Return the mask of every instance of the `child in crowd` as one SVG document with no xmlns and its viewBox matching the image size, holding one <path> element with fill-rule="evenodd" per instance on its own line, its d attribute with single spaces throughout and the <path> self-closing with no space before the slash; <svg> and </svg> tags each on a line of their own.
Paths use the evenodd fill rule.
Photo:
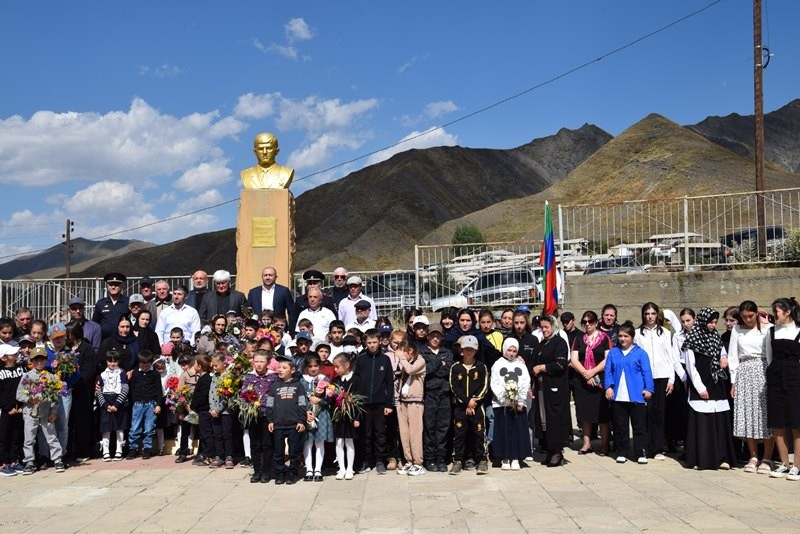
<svg viewBox="0 0 800 534">
<path fill-rule="evenodd" d="M 284 316 L 273 318 L 272 327 L 278 334 L 280 341 L 274 350 L 276 354 L 285 355 L 285 350 L 292 338 L 286 331 L 287 320 Z"/>
<path fill-rule="evenodd" d="M 253 319 L 249 319 L 245 321 L 244 326 L 242 333 L 242 341 L 244 342 L 254 340 L 256 339 L 256 335 L 259 328 L 259 324 L 257 320 Z"/>
<path fill-rule="evenodd" d="M 343 341 L 345 330 L 344 323 L 339 320 L 335 320 L 330 323 L 327 339 L 330 343 L 330 354 L 331 360 L 344 350 Z"/>
<path fill-rule="evenodd" d="M 386 474 L 386 458 L 387 454 L 386 431 L 386 417 L 393 411 L 394 395 L 394 374 L 390 360 L 380 349 L 379 331 L 371 329 L 365 333 L 366 350 L 359 355 L 355 371 L 360 376 L 360 386 L 358 392 L 365 397 L 362 432 L 364 451 L 364 459 L 361 472 L 367 472 L 373 465 L 379 475 Z"/>
<path fill-rule="evenodd" d="M 519 356 L 519 343 L 515 338 L 509 338 L 504 341 L 502 349 L 503 358 L 496 361 L 491 370 L 491 389 L 494 397 L 492 403 L 495 419 L 494 434 L 492 444 L 494 456 L 502 460 L 501 470 L 520 470 L 520 461 L 531 455 L 531 443 L 525 404 L 531 384 L 530 375 L 523 360 Z"/>
<path fill-rule="evenodd" d="M 352 480 L 354 475 L 354 467 L 355 453 L 354 440 L 357 430 L 360 426 L 359 416 L 351 420 L 344 417 L 333 423 L 336 442 L 336 454 L 339 470 L 336 476 L 336 480 Z M 359 391 L 359 377 L 351 371 L 351 358 L 345 352 L 334 357 L 334 365 L 337 376 L 334 384 L 347 393 L 354 393 Z"/>
<path fill-rule="evenodd" d="M 189 443 L 192 435 L 196 433 L 196 426 L 185 419 L 188 414 L 182 406 L 180 409 L 176 409 L 176 414 L 179 421 L 178 434 L 177 440 L 179 444 L 178 455 L 174 463 L 183 463 L 187 461 L 192 452 Z M 185 386 L 191 394 L 194 392 L 199 376 L 196 368 L 194 356 L 181 355 L 177 362 L 180 367 L 182 372 L 179 378 L 178 389 L 179 393 Z"/>
<path fill-rule="evenodd" d="M 301 331 L 296 335 L 295 342 L 298 348 L 297 353 L 292 355 L 293 367 L 295 370 L 295 377 L 299 379 L 302 375 L 304 371 L 305 361 L 306 356 L 311 352 L 311 347 L 313 343 L 313 335 L 306 331 Z"/>
<path fill-rule="evenodd" d="M 494 329 L 494 325 L 495 321 L 494 316 L 491 310 L 485 308 L 480 311 L 478 323 L 481 331 L 489 342 L 494 346 L 497 351 L 501 351 L 504 338 L 502 333 Z"/>
<path fill-rule="evenodd" d="M 454 460 L 450 471 L 450 475 L 458 475 L 463 468 L 470 470 L 477 465 L 477 474 L 487 474 L 488 468 L 485 446 L 486 438 L 486 416 L 483 406 L 483 400 L 489 389 L 489 372 L 482 362 L 476 361 L 476 356 L 479 346 L 477 338 L 469 334 L 460 339 L 460 347 L 461 361 L 454 363 L 450 370 L 449 382 L 454 401 Z"/>
<path fill-rule="evenodd" d="M 209 396 L 209 413 L 211 417 L 211 427 L 213 439 L 213 449 L 214 458 L 209 467 L 214 468 L 224 467 L 228 469 L 233 469 L 233 419 L 228 407 L 227 398 L 218 394 L 218 389 L 221 385 L 222 375 L 226 368 L 226 364 L 224 355 L 217 353 L 212 356 L 212 369 Z"/>
<path fill-rule="evenodd" d="M 15 324 L 13 319 L 7 318 L 0 318 L 0 344 L 11 344 L 14 338 L 15 330 Z M 35 340 L 33 340 L 34 344 L 35 346 Z"/>
<path fill-rule="evenodd" d="M 635 329 L 629 320 L 619 326 L 617 334 L 618 345 L 609 351 L 606 361 L 603 381 L 606 387 L 606 399 L 612 402 L 612 412 L 615 442 L 617 454 L 616 463 L 625 463 L 630 452 L 629 425 L 633 428 L 634 450 L 640 464 L 647 464 L 647 401 L 652 396 L 654 385 L 648 354 L 639 345 L 634 345 Z"/>
<path fill-rule="evenodd" d="M 307 419 L 307 431 L 305 437 L 303 452 L 306 471 L 304 481 L 323 482 L 322 470 L 325 448 L 325 442 L 334 442 L 332 422 L 325 393 L 317 393 L 317 387 L 321 380 L 328 382 L 327 378 L 321 374 L 321 360 L 318 355 L 311 353 L 306 357 L 305 372 L 302 379 L 302 383 L 309 401 Z"/>
<path fill-rule="evenodd" d="M 443 333 L 441 324 L 435 323 L 428 326 L 427 344 L 422 355 L 426 362 L 424 413 L 423 455 L 426 463 L 425 469 L 434 472 L 447 472 L 446 452 L 447 448 L 447 436 L 451 421 L 451 402 L 449 382 L 449 372 L 453 362 L 453 355 L 451 351 L 442 347 Z"/>
<path fill-rule="evenodd" d="M 298 333 L 303 332 L 309 334 L 312 340 L 314 337 L 314 331 L 313 324 L 308 318 L 304 318 L 299 320 L 298 325 Z"/>
<path fill-rule="evenodd" d="M 326 377 L 331 384 L 336 377 L 336 375 L 333 363 L 331 357 L 331 347 L 328 341 L 318 341 L 314 347 L 314 351 L 320 360 L 320 373 Z"/>
<path fill-rule="evenodd" d="M 213 433 L 211 423 L 209 396 L 211 388 L 211 357 L 204 355 L 197 355 L 195 358 L 195 368 L 197 380 L 190 406 L 191 410 L 198 414 L 198 424 L 200 437 L 200 441 L 198 453 L 195 458 L 192 465 L 199 466 L 208 465 L 211 461 L 208 455 L 212 452 L 213 440 Z"/>
<path fill-rule="evenodd" d="M 253 370 L 244 376 L 242 387 L 244 391 L 249 388 L 255 389 L 259 396 L 259 410 L 258 415 L 251 423 L 248 429 L 248 433 L 250 441 L 250 454 L 253 470 L 253 474 L 250 479 L 250 483 L 267 483 L 272 479 L 270 475 L 274 452 L 273 435 L 268 430 L 267 425 L 266 408 L 272 385 L 277 378 L 277 374 L 268 372 L 268 365 L 271 359 L 270 355 L 267 351 L 259 350 L 253 355 Z"/>
<path fill-rule="evenodd" d="M 402 466 L 401 449 L 398 421 L 397 407 L 399 400 L 402 370 L 396 352 L 406 339 L 405 333 L 401 330 L 393 331 L 391 326 L 386 324 L 378 328 L 380 339 L 380 350 L 388 356 L 393 374 L 393 386 L 392 411 L 386 418 L 386 446 L 388 457 L 386 466 L 388 470 L 394 470 Z"/>
<path fill-rule="evenodd" d="M 100 426 L 103 461 L 107 462 L 112 460 L 110 449 L 110 436 L 113 431 L 117 440 L 113 460 L 120 461 L 123 457 L 122 451 L 125 442 L 124 437 L 125 431 L 128 427 L 128 415 L 127 404 L 129 393 L 127 374 L 119 367 L 120 355 L 116 350 L 110 350 L 106 355 L 106 369 L 100 374 L 96 394 L 97 403 L 100 410 Z"/>
<path fill-rule="evenodd" d="M 17 400 L 16 395 L 21 378 L 26 371 L 26 367 L 18 364 L 19 347 L 3 344 L 0 347 L 0 360 L 2 360 L 2 369 L 0 369 L 0 418 L 0 462 L 3 466 L 0 472 L 3 476 L 13 476 L 24 469 L 20 461 L 22 457 L 22 443 L 24 427 L 22 412 L 22 404 Z"/>
<path fill-rule="evenodd" d="M 406 463 L 396 471 L 398 475 L 416 476 L 426 474 L 423 465 L 423 422 L 426 363 L 424 358 L 420 357 L 415 344 L 406 342 L 394 349 L 401 369 L 401 385 L 399 401 L 397 407 L 399 432 Z M 392 335 L 392 343 L 401 336 Z M 397 330 L 405 338 L 405 333 Z"/>
<path fill-rule="evenodd" d="M 246 340 L 243 344 L 242 351 L 248 358 L 248 360 L 251 360 L 254 354 L 258 348 L 258 341 L 254 340 Z"/>
<path fill-rule="evenodd" d="M 18 339 L 19 351 L 17 358 L 18 365 L 25 366 L 27 370 L 30 361 L 30 357 L 31 351 L 35 348 L 36 344 L 32 337 L 29 335 L 25 335 Z"/>
<path fill-rule="evenodd" d="M 170 343 L 173 345 L 170 354 L 175 359 L 182 354 L 192 354 L 192 349 L 189 341 L 184 339 L 184 330 L 180 327 L 173 327 L 170 331 Z"/>
<path fill-rule="evenodd" d="M 133 371 L 129 382 L 130 396 L 133 405 L 131 425 L 129 433 L 129 452 L 126 459 L 131 460 L 137 457 L 140 437 L 142 439 L 142 459 L 146 460 L 150 458 L 152 454 L 153 439 L 155 432 L 156 419 L 161 410 L 161 405 L 163 401 L 163 393 L 159 374 L 153 367 L 154 356 L 152 352 L 146 349 L 139 352 L 138 357 L 138 368 Z"/>
<path fill-rule="evenodd" d="M 48 445 L 50 457 L 54 464 L 56 472 L 64 472 L 65 467 L 62 461 L 62 449 L 57 437 L 56 429 L 54 424 L 57 416 L 57 403 L 52 403 L 48 400 L 42 400 L 36 396 L 30 394 L 30 385 L 37 384 L 42 376 L 52 379 L 53 375 L 45 370 L 47 363 L 47 354 L 44 347 L 35 347 L 31 353 L 31 361 L 32 369 L 22 376 L 16 392 L 16 400 L 23 404 L 24 438 L 23 452 L 24 456 L 24 462 L 23 475 L 32 475 L 35 470 L 35 462 L 34 448 L 39 430 L 41 429 L 42 434 Z"/>
<path fill-rule="evenodd" d="M 267 401 L 266 414 L 269 432 L 273 433 L 274 439 L 274 459 L 275 485 L 293 484 L 297 481 L 296 474 L 300 452 L 301 435 L 305 430 L 308 406 L 306 394 L 301 382 L 295 376 L 295 370 L 292 358 L 279 357 L 278 379 L 273 383 Z M 288 452 L 290 466 L 287 471 L 284 456 L 284 451 Z"/>
<path fill-rule="evenodd" d="M 269 309 L 263 309 L 259 317 L 260 325 L 265 328 L 270 328 L 274 320 L 274 311 Z"/>
<path fill-rule="evenodd" d="M 165 430 L 169 423 L 169 411 L 166 407 L 165 403 L 167 392 L 166 384 L 169 377 L 167 369 L 166 359 L 160 358 L 154 361 L 153 365 L 154 369 L 159 375 L 162 388 L 162 400 L 160 413 L 156 416 L 156 426 L 155 430 L 156 436 L 156 442 L 159 456 L 164 456 L 165 434 Z"/>
<path fill-rule="evenodd" d="M 353 337 L 354 345 L 356 353 L 360 353 L 364 348 L 363 344 L 364 340 L 363 333 L 360 329 L 356 328 L 351 328 L 346 331 L 345 337 Z"/>
</svg>

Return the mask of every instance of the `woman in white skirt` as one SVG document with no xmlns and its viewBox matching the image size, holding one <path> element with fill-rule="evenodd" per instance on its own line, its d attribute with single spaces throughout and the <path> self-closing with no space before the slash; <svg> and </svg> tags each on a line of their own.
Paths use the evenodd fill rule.
<svg viewBox="0 0 800 534">
<path fill-rule="evenodd" d="M 758 318 L 758 307 L 753 301 L 747 300 L 739 305 L 739 322 L 731 331 L 728 358 L 731 382 L 731 395 L 734 399 L 734 412 L 733 435 L 746 441 L 750 459 L 743 471 L 751 473 L 756 472 L 768 475 L 772 468 L 771 459 L 774 447 L 774 440 L 767 422 L 766 358 L 765 345 L 771 326 L 762 327 Z M 764 450 L 762 459 L 759 463 L 757 443 L 760 439 L 764 442 Z"/>
</svg>

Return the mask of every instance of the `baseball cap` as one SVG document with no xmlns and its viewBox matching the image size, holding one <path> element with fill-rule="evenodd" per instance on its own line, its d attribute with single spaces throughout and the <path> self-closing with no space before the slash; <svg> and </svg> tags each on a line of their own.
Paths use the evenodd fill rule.
<svg viewBox="0 0 800 534">
<path fill-rule="evenodd" d="M 426 315 L 419 315 L 414 318 L 414 321 L 413 325 L 422 324 L 427 326 L 431 325 Z"/>
<path fill-rule="evenodd" d="M 459 339 L 459 344 L 463 350 L 463 348 L 470 348 L 478 351 L 479 345 L 476 337 L 472 335 L 467 335 L 463 336 Z"/>
<path fill-rule="evenodd" d="M 0 346 L 0 357 L 5 356 L 10 354 L 14 354 L 19 352 L 19 347 L 8 344 L 3 344 L 1 345 Z"/>
<path fill-rule="evenodd" d="M 142 295 L 138 293 L 137 293 L 130 296 L 128 301 L 129 305 L 137 303 L 142 304 L 146 303 Z"/>
<path fill-rule="evenodd" d="M 313 342 L 313 340 L 311 336 L 308 332 L 298 332 L 295 338 L 295 341 L 298 342 L 301 340 L 304 340 L 309 342 Z"/>
<path fill-rule="evenodd" d="M 68 301 L 67 305 L 70 307 L 74 305 L 78 305 L 85 306 L 86 304 L 84 300 L 80 297 L 79 296 L 75 296 L 71 298 Z"/>
<path fill-rule="evenodd" d="M 66 326 L 62 323 L 55 323 L 49 327 L 48 336 L 51 338 L 58 337 L 66 335 Z"/>
<path fill-rule="evenodd" d="M 26 335 L 21 336 L 17 341 L 18 344 L 27 343 L 29 343 L 33 345 L 36 345 L 36 341 L 34 340 L 32 336 L 26 334 Z"/>
<path fill-rule="evenodd" d="M 436 323 L 435 323 L 431 325 L 430 324 L 428 330 L 428 334 L 429 336 L 434 333 L 438 333 L 443 336 L 443 330 L 440 324 Z"/>
<path fill-rule="evenodd" d="M 30 360 L 33 360 L 37 358 L 47 358 L 47 354 L 45 348 L 43 347 L 35 347 L 31 352 L 30 356 Z"/>
</svg>

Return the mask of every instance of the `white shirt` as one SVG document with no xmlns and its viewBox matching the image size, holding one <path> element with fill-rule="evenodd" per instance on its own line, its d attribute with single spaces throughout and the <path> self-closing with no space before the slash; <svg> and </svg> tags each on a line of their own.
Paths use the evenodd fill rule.
<svg viewBox="0 0 800 534">
<path fill-rule="evenodd" d="M 744 329 L 741 325 L 737 325 L 731 332 L 731 336 L 729 345 L 728 362 L 732 384 L 735 384 L 736 378 L 737 370 L 742 361 L 756 358 L 761 359 L 766 359 L 765 348 L 765 344 L 768 342 L 769 330 L 772 326 L 762 326 L 761 330 L 755 328 L 748 330 Z"/>
<path fill-rule="evenodd" d="M 369 297 L 361 293 L 358 297 L 354 299 L 349 295 L 340 301 L 338 309 L 339 319 L 346 325 L 356 321 L 355 307 L 353 306 L 360 300 L 365 300 L 371 304 L 369 318 L 374 321 L 377 320 L 377 313 L 374 301 Z"/>
<path fill-rule="evenodd" d="M 653 379 L 659 379 L 668 378 L 668 384 L 674 384 L 674 374 L 682 374 L 675 368 L 681 366 L 677 364 L 678 359 L 674 351 L 671 332 L 666 328 L 662 327 L 660 336 L 657 327 L 652 328 L 644 327 L 642 334 L 642 328 L 637 328 L 635 331 L 634 343 L 643 349 L 648 355 L 652 371 Z"/>
<path fill-rule="evenodd" d="M 318 310 L 314 311 L 309 308 L 305 309 L 299 314 L 297 323 L 295 326 L 295 331 L 299 331 L 299 322 L 303 319 L 308 319 L 313 325 L 314 338 L 321 339 L 325 339 L 329 331 L 329 326 L 332 321 L 336 320 L 334 313 L 329 309 L 321 306 Z"/>
<path fill-rule="evenodd" d="M 180 327 L 183 331 L 183 338 L 192 342 L 195 334 L 201 330 L 201 322 L 197 311 L 192 307 L 185 304 L 179 309 L 172 304 L 163 310 L 159 316 L 157 322 L 156 330 L 159 340 L 162 345 L 170 341 L 170 332 L 173 327 Z"/>
<path fill-rule="evenodd" d="M 273 301 L 275 290 L 275 285 L 268 289 L 262 285 L 262 310 L 274 310 L 274 306 Z"/>
<path fill-rule="evenodd" d="M 373 319 L 368 319 L 363 323 L 358 323 L 357 321 L 351 322 L 353 323 L 346 324 L 345 328 L 346 332 L 352 328 L 356 328 L 364 332 L 365 332 L 369 329 L 375 328 L 376 323 Z"/>
<path fill-rule="evenodd" d="M 717 400 L 706 400 L 698 399 L 694 400 L 690 399 L 689 404 L 690 408 L 699 413 L 715 413 L 729 411 L 730 405 L 727 399 Z M 687 372 L 690 376 L 693 384 L 698 393 L 705 392 L 707 389 L 703 383 L 699 374 L 696 368 L 696 362 L 693 350 L 686 350 L 686 356 Z M 690 390 L 691 386 L 687 386 L 687 390 Z"/>
<path fill-rule="evenodd" d="M 779 324 L 774 327 L 774 339 L 794 340 L 800 332 L 800 329 L 793 322 L 788 324 Z M 765 353 L 768 365 L 772 362 L 772 347 L 769 337 L 765 341 Z"/>
</svg>

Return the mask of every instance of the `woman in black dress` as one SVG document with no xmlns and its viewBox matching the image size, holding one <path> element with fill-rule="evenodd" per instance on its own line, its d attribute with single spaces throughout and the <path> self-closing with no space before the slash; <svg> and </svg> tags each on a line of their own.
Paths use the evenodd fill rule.
<svg viewBox="0 0 800 534">
<path fill-rule="evenodd" d="M 68 426 L 68 448 L 70 456 L 82 461 L 97 454 L 93 407 L 94 403 L 95 385 L 98 373 L 99 363 L 95 352 L 89 343 L 85 340 L 82 326 L 77 323 L 71 323 L 66 330 L 66 347 L 75 354 L 80 370 L 80 376 L 72 387 L 72 402 Z"/>
<path fill-rule="evenodd" d="M 568 441 L 571 427 L 570 396 L 568 376 L 569 348 L 566 341 L 558 334 L 557 318 L 551 316 L 543 316 L 539 322 L 543 338 L 533 362 L 532 374 L 535 378 L 535 389 L 534 410 L 536 414 L 536 423 L 542 446 L 548 452 L 544 463 L 549 467 L 561 466 L 563 459 L 563 447 Z"/>
<path fill-rule="evenodd" d="M 106 355 L 111 350 L 116 350 L 120 358 L 119 362 L 120 368 L 127 372 L 133 370 L 138 364 L 138 358 L 139 348 L 136 336 L 131 331 L 132 325 L 130 319 L 126 316 L 122 316 L 119 320 L 115 331 L 113 335 L 102 342 L 98 354 L 103 370 L 105 367 Z"/>
<path fill-rule="evenodd" d="M 148 310 L 143 310 L 137 318 L 137 323 L 133 325 L 132 332 L 136 337 L 139 350 L 150 350 L 157 358 L 161 353 L 161 348 L 158 336 L 155 331 L 151 326 L 152 322 L 151 312 Z"/>
<path fill-rule="evenodd" d="M 609 337 L 598 329 L 598 318 L 594 311 L 585 311 L 582 317 L 581 324 L 585 330 L 584 334 L 577 335 L 572 346 L 571 361 L 574 370 L 572 387 L 575 403 L 576 417 L 582 429 L 583 441 L 579 454 L 586 454 L 592 451 L 591 442 L 592 426 L 598 423 L 601 440 L 601 455 L 607 454 L 609 449 L 609 434 L 610 408 L 605 396 L 602 381 L 606 355 L 613 346 Z"/>
</svg>

